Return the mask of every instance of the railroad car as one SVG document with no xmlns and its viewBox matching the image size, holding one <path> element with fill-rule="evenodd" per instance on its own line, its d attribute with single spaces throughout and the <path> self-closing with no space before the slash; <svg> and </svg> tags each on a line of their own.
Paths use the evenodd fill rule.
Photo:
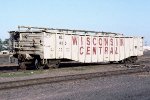
<svg viewBox="0 0 150 100">
<path fill-rule="evenodd" d="M 10 42 L 11 52 L 13 53 L 13 57 L 17 58 L 18 59 L 18 63 L 20 68 L 26 68 L 26 65 L 29 64 L 33 65 L 35 68 L 40 69 L 47 66 L 48 67 L 58 67 L 61 61 L 74 61 L 84 63 L 94 63 L 107 62 L 114 63 L 112 62 L 127 63 L 134 63 L 137 59 L 137 57 L 143 55 L 143 37 L 132 37 L 124 36 L 123 34 L 108 32 L 87 31 L 83 30 L 58 29 L 50 28 L 31 27 L 23 26 L 18 26 L 18 30 L 14 31 L 10 31 Z"/>
</svg>

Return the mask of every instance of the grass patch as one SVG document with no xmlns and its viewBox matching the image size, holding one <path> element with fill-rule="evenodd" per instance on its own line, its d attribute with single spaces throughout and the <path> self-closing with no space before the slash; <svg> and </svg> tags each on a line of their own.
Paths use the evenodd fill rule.
<svg viewBox="0 0 150 100">
<path fill-rule="evenodd" d="M 4 73 L 0 73 L 0 77 L 3 77 L 8 78 L 6 77 L 10 78 L 13 77 L 11 78 L 16 77 L 22 77 L 35 75 L 47 73 L 58 72 L 62 72 L 71 71 L 69 72 L 74 71 L 76 72 L 77 71 L 81 72 L 79 71 L 83 71 L 93 69 L 93 67 L 89 66 L 83 66 L 81 67 L 76 67 L 62 68 L 55 69 L 41 70 L 30 70 L 20 71 L 12 72 Z"/>
<path fill-rule="evenodd" d="M 17 77 L 30 76 L 32 75 L 45 73 L 45 70 L 31 70 L 29 71 L 28 70 L 24 71 L 13 72 L 7 73 L 0 73 L 0 77 Z"/>
<path fill-rule="evenodd" d="M 79 71 L 83 70 L 87 70 L 84 68 L 73 68 L 73 70 Z"/>
</svg>

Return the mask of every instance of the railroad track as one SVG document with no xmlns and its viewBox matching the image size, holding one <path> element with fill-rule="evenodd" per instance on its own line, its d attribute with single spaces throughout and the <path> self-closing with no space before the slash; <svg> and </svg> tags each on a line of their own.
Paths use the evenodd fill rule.
<svg viewBox="0 0 150 100">
<path fill-rule="evenodd" d="M 17 66 L 19 65 L 15 64 L 0 64 L 0 73 L 5 73 L 12 72 L 16 72 L 17 70 Z"/>
<path fill-rule="evenodd" d="M 148 66 L 146 66 L 142 67 L 144 66 L 140 67 L 129 68 L 125 70 L 110 71 L 104 72 L 89 73 L 83 74 L 70 75 L 66 76 L 49 77 L 41 78 L 31 79 L 25 80 L 13 81 L 0 83 L 0 90 L 5 89 L 10 89 L 15 88 L 28 86 L 41 84 L 52 83 L 66 81 L 74 80 L 83 79 L 88 79 L 98 77 L 103 77 L 117 75 L 130 74 L 144 72 L 148 72 L 150 71 L 150 67 Z"/>
<path fill-rule="evenodd" d="M 80 63 L 74 62 L 76 63 L 72 62 L 70 63 L 66 62 L 65 63 L 61 63 L 59 67 L 60 68 L 64 68 L 75 67 L 79 67 L 84 66 L 82 67 L 87 66 L 100 65 L 118 65 L 116 66 L 120 65 L 124 65 L 122 64 L 115 64 L 103 63 L 105 64 L 99 63 L 100 64 L 94 63 L 90 63 L 92 64 L 86 63 Z M 0 73 L 5 73 L 14 72 L 18 71 L 17 68 L 18 64 L 0 64 Z M 31 67 L 29 67 L 25 70 L 35 70 L 35 68 Z M 24 71 L 24 70 L 19 69 L 19 71 Z"/>
<path fill-rule="evenodd" d="M 69 68 L 74 67 L 79 67 L 84 66 L 82 67 L 88 66 L 101 65 L 107 65 L 112 66 L 110 65 L 114 66 L 114 65 L 118 66 L 122 66 L 125 64 L 117 64 L 119 63 L 115 64 L 105 63 L 104 64 L 100 63 L 100 64 L 93 63 L 89 64 L 83 63 L 61 63 L 59 68 L 67 68 L 71 67 Z M 25 71 L 20 69 L 18 70 L 17 68 L 18 64 L 0 64 L 0 73 L 7 73 L 21 71 Z M 36 70 L 32 67 L 30 67 L 25 70 Z"/>
</svg>

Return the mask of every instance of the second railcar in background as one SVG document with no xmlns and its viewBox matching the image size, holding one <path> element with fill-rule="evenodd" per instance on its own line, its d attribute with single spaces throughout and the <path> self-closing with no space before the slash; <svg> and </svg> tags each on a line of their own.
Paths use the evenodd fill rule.
<svg viewBox="0 0 150 100">
<path fill-rule="evenodd" d="M 58 67 L 60 62 L 63 61 L 75 61 L 83 63 L 90 63 L 109 62 L 130 63 L 132 63 L 136 61 L 138 56 L 144 55 L 143 54 L 143 37 L 128 37 L 121 34 L 108 32 L 103 32 L 89 31 L 81 30 L 59 29 L 47 28 L 31 27 L 19 26 L 17 31 L 10 31 L 10 37 L 11 51 L 13 52 L 13 56 L 17 58 L 18 59 L 19 67 L 22 68 L 26 68 L 25 64 L 29 63 L 34 66 L 38 69 L 45 67 L 43 66 L 54 67 Z"/>
</svg>

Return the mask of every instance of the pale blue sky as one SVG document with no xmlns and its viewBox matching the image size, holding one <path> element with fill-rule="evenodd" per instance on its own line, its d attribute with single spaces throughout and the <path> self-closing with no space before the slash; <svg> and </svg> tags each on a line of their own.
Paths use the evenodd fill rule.
<svg viewBox="0 0 150 100">
<path fill-rule="evenodd" d="M 150 34 L 150 0 L 0 0 L 0 38 L 4 39 L 9 37 L 8 31 L 14 30 L 16 29 L 18 25 L 37 26 L 55 28 L 81 29 L 99 31 L 104 31 L 122 33 L 125 35 L 130 36 L 144 36 L 149 45 L 150 45 L 150 38 L 149 40 Z"/>
</svg>

